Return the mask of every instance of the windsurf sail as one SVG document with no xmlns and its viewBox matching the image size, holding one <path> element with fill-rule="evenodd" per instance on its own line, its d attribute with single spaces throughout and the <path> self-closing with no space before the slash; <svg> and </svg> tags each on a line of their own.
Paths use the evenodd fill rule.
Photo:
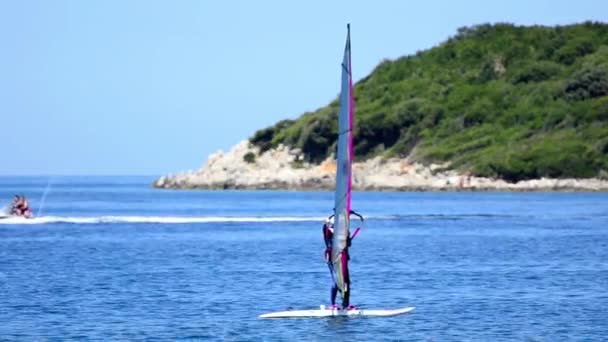
<svg viewBox="0 0 608 342">
<path fill-rule="evenodd" d="M 331 257 L 332 269 L 334 281 L 343 297 L 348 296 L 350 281 L 348 267 L 348 256 L 346 252 L 350 232 L 351 192 L 351 173 L 353 154 L 352 132 L 353 128 L 353 96 L 351 62 L 350 25 L 347 25 L 347 35 L 342 66 L 340 104 L 336 166 L 336 182 L 335 193 L 333 246 Z"/>
</svg>

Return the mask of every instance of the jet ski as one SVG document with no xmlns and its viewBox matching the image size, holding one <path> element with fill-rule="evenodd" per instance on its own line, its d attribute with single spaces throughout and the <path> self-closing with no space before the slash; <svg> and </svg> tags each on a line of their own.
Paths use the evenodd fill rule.
<svg viewBox="0 0 608 342">
<path fill-rule="evenodd" d="M 27 218 L 31 218 L 33 217 L 33 213 L 29 207 L 24 210 L 19 210 L 14 203 L 12 204 L 4 207 L 0 209 L 0 219 L 13 218 L 20 217 Z"/>
</svg>

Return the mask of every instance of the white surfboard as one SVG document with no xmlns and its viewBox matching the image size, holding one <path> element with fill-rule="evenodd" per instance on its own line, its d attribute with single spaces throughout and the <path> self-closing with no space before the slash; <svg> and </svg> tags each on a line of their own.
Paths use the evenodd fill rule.
<svg viewBox="0 0 608 342">
<path fill-rule="evenodd" d="M 379 316 L 383 317 L 400 315 L 409 313 L 413 311 L 416 307 L 408 307 L 397 309 L 363 309 L 343 310 L 333 309 L 335 310 L 328 309 L 322 304 L 318 310 L 292 310 L 270 313 L 260 315 L 259 318 L 310 318 L 321 317 L 344 316 Z"/>
</svg>

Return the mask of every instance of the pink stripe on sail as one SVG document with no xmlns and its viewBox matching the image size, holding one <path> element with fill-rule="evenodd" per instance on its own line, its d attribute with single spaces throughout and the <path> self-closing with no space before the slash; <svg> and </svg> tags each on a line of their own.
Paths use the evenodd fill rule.
<svg viewBox="0 0 608 342">
<path fill-rule="evenodd" d="M 348 268 L 348 256 L 344 251 L 342 254 L 341 252 L 342 266 L 342 278 L 343 288 L 350 285 L 344 285 L 347 284 L 347 279 L 349 279 Z"/>
</svg>

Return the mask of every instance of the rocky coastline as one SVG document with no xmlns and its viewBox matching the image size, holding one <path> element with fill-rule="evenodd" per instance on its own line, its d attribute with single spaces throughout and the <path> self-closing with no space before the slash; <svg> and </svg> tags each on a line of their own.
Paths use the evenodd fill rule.
<svg viewBox="0 0 608 342">
<path fill-rule="evenodd" d="M 260 154 L 259 148 L 245 140 L 237 144 L 228 152 L 219 151 L 211 155 L 201 169 L 163 176 L 153 182 L 153 187 L 167 189 L 246 189 L 259 190 L 263 189 L 288 190 L 330 190 L 334 188 L 335 176 L 335 162 L 331 157 L 319 164 L 311 164 L 302 160 L 301 151 L 281 145 L 276 148 Z M 446 170 L 448 165 L 424 165 L 400 158 L 383 159 L 379 157 L 353 164 L 353 190 L 431 191 L 608 191 L 608 181 L 600 179 L 550 179 L 546 178 L 510 183 L 500 179 L 483 178 L 460 173 L 453 170 Z"/>
</svg>

